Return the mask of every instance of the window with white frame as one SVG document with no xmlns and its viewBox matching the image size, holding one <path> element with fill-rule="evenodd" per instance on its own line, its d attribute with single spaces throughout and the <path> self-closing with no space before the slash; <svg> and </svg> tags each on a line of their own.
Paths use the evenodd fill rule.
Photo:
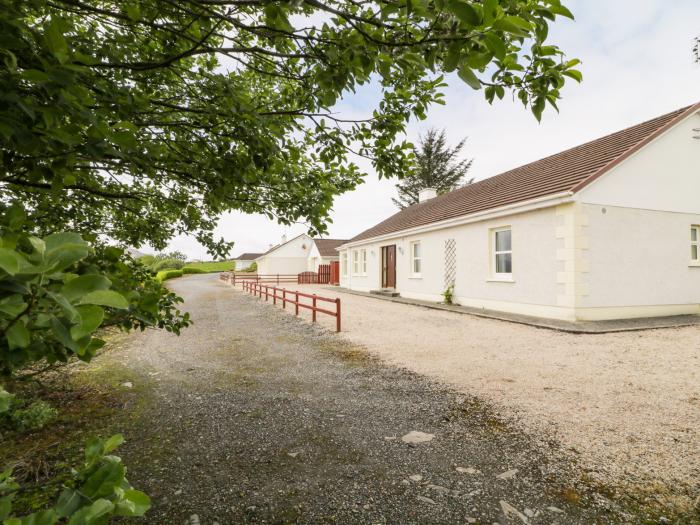
<svg viewBox="0 0 700 525">
<path fill-rule="evenodd" d="M 360 250 L 361 256 L 361 274 L 366 276 L 367 274 L 367 250 L 365 249 Z"/>
<path fill-rule="evenodd" d="M 420 277 L 422 269 L 421 246 L 420 241 L 414 241 L 410 243 L 411 273 L 413 277 Z"/>
<path fill-rule="evenodd" d="M 691 226 L 691 262 L 696 263 L 700 263 L 700 226 L 696 225 Z"/>
<path fill-rule="evenodd" d="M 358 250 L 354 250 L 352 260 L 353 258 L 353 269 L 352 271 L 353 275 L 358 275 L 360 274 L 359 269 L 360 268 L 359 263 L 360 263 L 359 256 L 359 252 Z"/>
<path fill-rule="evenodd" d="M 510 227 L 506 227 L 492 230 L 492 251 L 493 255 L 492 264 L 492 272 L 496 278 L 512 278 L 512 237 Z"/>
<path fill-rule="evenodd" d="M 347 276 L 348 253 L 348 252 L 346 251 L 342 253 L 341 258 L 341 275 L 346 276 Z"/>
</svg>

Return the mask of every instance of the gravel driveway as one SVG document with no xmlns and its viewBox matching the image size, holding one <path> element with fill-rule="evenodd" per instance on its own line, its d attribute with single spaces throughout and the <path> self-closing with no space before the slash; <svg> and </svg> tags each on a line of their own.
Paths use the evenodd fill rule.
<svg viewBox="0 0 700 525">
<path fill-rule="evenodd" d="M 434 310 L 334 291 L 327 287 L 304 286 L 304 291 L 343 299 L 343 335 L 383 360 L 442 381 L 470 395 L 476 395 L 495 404 L 503 415 L 519 418 L 520 422 L 534 433 L 549 436 L 560 442 L 578 458 L 590 477 L 604 483 L 624 487 L 678 509 L 700 506 L 700 326 L 612 334 L 576 335 L 472 316 Z M 320 315 L 320 323 L 331 329 L 333 318 Z"/>
<path fill-rule="evenodd" d="M 230 524 L 237 523 L 422 523 L 541 524 L 618 523 L 626 520 L 624 510 L 582 481 L 581 472 L 556 445 L 522 431 L 518 424 L 499 418 L 489 406 L 477 398 L 452 391 L 410 371 L 384 364 L 344 339 L 246 295 L 235 292 L 212 276 L 195 275 L 172 281 L 171 287 L 183 296 L 196 323 L 179 338 L 157 330 L 131 336 L 121 348 L 105 356 L 133 368 L 136 382 L 150 383 L 148 408 L 134 415 L 123 451 L 131 482 L 154 496 L 154 507 L 146 518 L 148 523 Z"/>
</svg>

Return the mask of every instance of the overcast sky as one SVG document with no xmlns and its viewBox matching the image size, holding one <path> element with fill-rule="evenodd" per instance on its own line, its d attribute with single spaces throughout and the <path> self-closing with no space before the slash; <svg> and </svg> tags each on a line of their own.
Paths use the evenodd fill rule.
<svg viewBox="0 0 700 525">
<path fill-rule="evenodd" d="M 445 106 L 434 105 L 425 121 L 411 123 L 408 130 L 408 139 L 416 143 L 418 135 L 431 127 L 446 128 L 449 142 L 455 143 L 462 137 L 468 137 L 463 156 L 475 159 L 470 174 L 479 180 L 684 106 L 700 101 L 700 65 L 694 63 L 691 51 L 694 37 L 700 35 L 700 1 L 694 0 L 564 0 L 576 17 L 575 21 L 559 19 L 550 32 L 550 41 L 559 45 L 568 55 L 583 60 L 584 83 L 569 82 L 564 90 L 559 114 L 548 109 L 540 124 L 521 104 L 504 99 L 490 107 L 481 93 L 473 91 L 456 78 L 449 78 Z M 396 209 L 390 200 L 395 194 L 395 180 L 377 180 L 368 164 L 357 163 L 370 174 L 365 183 L 353 192 L 336 199 L 328 237 L 350 238 L 394 213 Z M 284 233 L 291 237 L 306 230 L 302 225 L 290 228 L 279 225 L 262 216 L 234 213 L 223 216 L 215 233 L 228 241 L 235 241 L 232 256 L 247 251 L 265 251 L 270 244 L 276 244 Z M 203 248 L 193 239 L 183 236 L 173 240 L 169 248 L 184 251 L 190 258 L 208 258 Z M 363 113 L 375 93 L 365 92 L 345 102 L 339 110 Z"/>
</svg>

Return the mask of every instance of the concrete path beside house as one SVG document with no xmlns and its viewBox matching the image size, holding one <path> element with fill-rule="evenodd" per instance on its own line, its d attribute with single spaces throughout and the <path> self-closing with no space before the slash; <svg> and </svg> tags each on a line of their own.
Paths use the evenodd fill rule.
<svg viewBox="0 0 700 525">
<path fill-rule="evenodd" d="M 498 416 L 488 402 L 470 394 L 461 394 L 417 374 L 370 357 L 364 349 L 332 333 L 242 293 L 210 275 L 194 275 L 168 282 L 172 289 L 183 296 L 195 323 L 179 337 L 158 330 L 132 335 L 101 358 L 134 371 L 133 387 L 142 389 L 147 401 L 125 429 L 127 443 L 120 449 L 133 484 L 151 494 L 155 503 L 145 522 L 154 524 L 315 523 L 419 523 L 538 524 L 641 523 L 643 511 L 635 506 L 628 515 L 628 504 L 591 483 L 556 443 L 524 431 L 518 423 Z M 409 310 L 391 311 L 383 317 L 387 325 L 415 320 Z M 362 317 L 354 309 L 359 305 L 347 304 L 350 334 Z"/>
<path fill-rule="evenodd" d="M 341 299 L 343 308 L 343 336 L 386 362 L 441 381 L 469 395 L 474 395 L 495 404 L 505 417 L 515 417 L 535 434 L 548 436 L 564 445 L 596 481 L 626 486 L 646 497 L 690 509 L 700 494 L 700 326 L 645 331 L 602 334 L 570 334 L 501 321 L 430 309 L 329 290 L 324 286 L 302 286 L 304 291 Z M 320 324 L 332 329 L 333 318 L 319 315 Z"/>
</svg>

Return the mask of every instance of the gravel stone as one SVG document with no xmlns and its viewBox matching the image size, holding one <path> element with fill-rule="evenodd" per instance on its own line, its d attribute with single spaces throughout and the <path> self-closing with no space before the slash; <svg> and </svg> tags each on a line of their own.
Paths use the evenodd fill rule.
<svg viewBox="0 0 700 525">
<path fill-rule="evenodd" d="M 550 513 L 532 518 L 532 525 L 614 524 L 636 522 L 627 509 L 617 509 L 602 495 L 580 481 L 583 474 L 555 442 L 545 442 L 525 430 L 517 421 L 502 418 L 489 403 L 369 356 L 366 351 L 332 332 L 283 312 L 281 308 L 244 294 L 219 281 L 216 275 L 193 275 L 168 282 L 168 286 L 185 298 L 184 310 L 189 311 L 195 323 L 178 337 L 160 330 L 127 335 L 120 347 L 102 355 L 101 366 L 111 361 L 130 368 L 144 383 L 144 405 L 131 414 L 131 423 L 123 430 L 127 441 L 120 450 L 132 484 L 154 496 L 146 523 L 182 523 L 195 517 L 203 524 L 276 523 L 463 523 L 466 515 L 477 517 L 480 523 L 503 522 L 502 500 L 517 508 L 565 508 L 565 518 Z M 428 429 L 440 438 L 411 448 L 383 438 L 407 434 L 416 429 Z M 426 485 L 406 481 L 417 472 L 428 473 L 432 486 L 460 488 L 447 493 L 432 490 L 435 500 L 422 494 Z M 519 475 L 508 484 L 495 479 L 505 464 L 517 468 Z M 466 461 L 485 476 L 467 477 L 454 466 Z M 563 496 L 568 488 L 577 492 L 576 505 Z M 180 496 L 167 499 L 156 494 L 170 494 L 182 488 Z M 296 459 L 287 455 L 304 450 Z M 147 374 L 158 373 L 157 381 Z"/>
</svg>

